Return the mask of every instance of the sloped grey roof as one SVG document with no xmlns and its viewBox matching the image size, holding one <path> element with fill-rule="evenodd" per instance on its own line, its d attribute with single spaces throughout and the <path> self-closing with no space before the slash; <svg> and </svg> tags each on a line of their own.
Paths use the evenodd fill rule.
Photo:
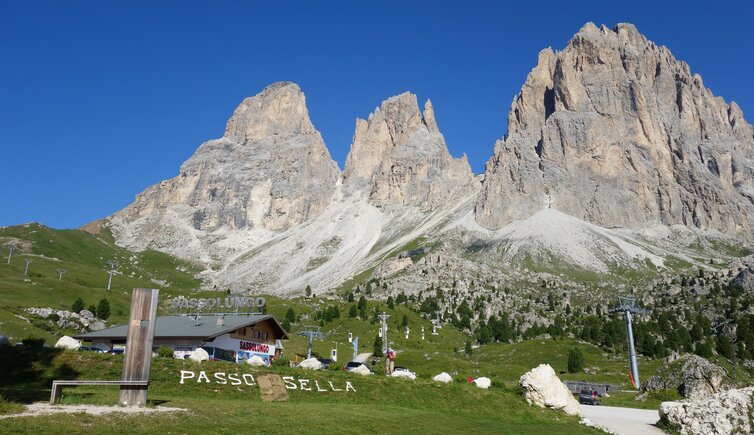
<svg viewBox="0 0 754 435">
<path fill-rule="evenodd" d="M 277 329 L 275 338 L 284 339 L 288 338 L 287 334 L 272 315 L 225 315 L 223 326 L 217 325 L 218 316 L 204 315 L 197 321 L 193 317 L 177 315 L 170 316 L 160 316 L 156 318 L 154 339 L 199 339 L 208 340 L 246 326 L 251 326 L 262 321 L 271 320 L 275 329 Z M 126 323 L 118 326 L 75 336 L 74 338 L 88 341 L 94 339 L 126 339 L 128 326 Z"/>
</svg>

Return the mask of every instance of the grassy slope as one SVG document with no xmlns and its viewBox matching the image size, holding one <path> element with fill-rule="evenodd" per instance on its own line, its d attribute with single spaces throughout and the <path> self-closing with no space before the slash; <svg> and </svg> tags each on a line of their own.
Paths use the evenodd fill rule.
<svg viewBox="0 0 754 435">
<path fill-rule="evenodd" d="M 133 253 L 115 245 L 108 234 L 97 236 L 78 230 L 55 230 L 36 224 L 0 228 L 0 246 L 12 240 L 20 240 L 32 248 L 23 252 L 17 250 L 12 257 L 10 264 L 6 264 L 7 251 L 3 245 L 3 259 L 0 263 L 0 332 L 17 341 L 28 336 L 42 337 L 53 344 L 56 337 L 18 317 L 28 317 L 21 308 L 26 307 L 47 307 L 69 310 L 76 298 L 81 297 L 86 305 L 97 305 L 100 299 L 107 298 L 111 305 L 111 317 L 108 321 L 114 323 L 126 322 L 131 289 L 137 287 L 160 288 L 163 298 L 178 294 L 184 294 L 199 287 L 199 281 L 193 278 L 194 267 L 190 264 L 156 251 Z M 110 258 L 118 261 L 120 265 L 113 279 L 112 290 L 106 290 L 108 276 L 105 265 Z M 28 278 L 24 276 L 25 259 L 31 259 Z M 67 270 L 62 280 L 58 280 L 57 268 Z M 165 287 L 154 283 L 152 279 L 166 281 L 171 286 Z"/>
<path fill-rule="evenodd" d="M 305 372 L 290 368 L 255 369 L 248 366 L 217 362 L 201 365 L 188 361 L 158 359 L 153 362 L 150 400 L 170 406 L 182 407 L 192 411 L 188 419 L 182 414 L 127 417 L 75 415 L 9 419 L 3 421 L 3 429 L 12 432 L 58 433 L 67 431 L 187 433 L 214 432 L 226 433 L 239 432 L 288 433 L 305 428 L 307 433 L 352 433 L 359 430 L 369 433 L 555 433 L 598 433 L 577 424 L 577 419 L 527 405 L 517 392 L 498 387 L 485 391 L 464 383 L 441 385 L 428 380 L 409 381 L 378 376 L 363 377 L 343 372 Z M 0 388 L 3 395 L 14 398 L 14 392 L 33 391 L 41 399 L 49 392 L 44 388 L 53 377 L 116 379 L 120 372 L 123 357 L 85 353 L 49 351 L 32 359 L 50 360 L 38 366 L 38 371 L 15 377 L 16 381 Z M 252 373 L 256 375 L 271 371 L 320 381 L 321 386 L 331 380 L 336 387 L 343 388 L 346 380 L 351 381 L 357 392 L 311 392 L 289 391 L 290 401 L 283 403 L 264 403 L 260 401 L 257 387 L 189 383 L 178 385 L 180 369 Z M 71 404 L 82 403 L 113 404 L 117 397 L 117 389 L 106 387 L 80 387 L 64 391 L 63 402 Z"/>
<path fill-rule="evenodd" d="M 110 323 L 122 323 L 126 321 L 131 287 L 158 287 L 151 278 L 169 281 L 170 287 L 162 287 L 160 298 L 164 301 L 176 294 L 191 294 L 197 296 L 218 296 L 218 293 L 198 291 L 199 282 L 191 276 L 192 266 L 164 254 L 152 251 L 135 254 L 116 246 L 108 234 L 97 236 L 76 230 L 58 231 L 34 224 L 0 229 L 0 245 L 13 238 L 32 242 L 31 252 L 14 254 L 11 265 L 0 263 L 0 332 L 11 336 L 12 342 L 28 336 L 43 337 L 52 345 L 62 332 L 72 335 L 73 331 L 56 331 L 52 334 L 16 316 L 27 316 L 20 308 L 34 306 L 67 309 L 77 297 L 82 297 L 87 306 L 106 296 L 112 305 Z M 371 352 L 379 325 L 370 322 L 373 309 L 390 313 L 389 332 L 392 346 L 398 351 L 398 365 L 407 366 L 425 380 L 441 372 L 456 372 L 459 378 L 486 376 L 509 386 L 514 385 L 522 374 L 541 363 L 550 363 L 558 373 L 565 370 L 568 348 L 579 345 L 585 355 L 587 367 L 596 368 L 592 374 L 561 374 L 562 378 L 626 384 L 626 364 L 624 355 L 605 355 L 599 348 L 571 340 L 535 340 L 512 344 L 491 344 L 475 350 L 470 357 L 453 349 L 463 349 L 468 336 L 449 326 L 442 328 L 437 336 L 431 335 L 431 324 L 405 306 L 398 306 L 391 310 L 381 303 L 370 301 L 368 307 L 369 319 L 348 318 L 350 303 L 321 299 L 283 299 L 267 296 L 268 311 L 282 320 L 287 309 L 292 306 L 297 314 L 313 315 L 314 311 L 333 305 L 340 306 L 341 318 L 321 328 L 327 335 L 325 340 L 315 342 L 314 351 L 326 357 L 332 348 L 338 347 L 341 364 L 351 358 L 352 346 L 346 341 L 349 330 L 360 339 L 359 352 Z M 313 320 L 293 324 L 290 340 L 285 343 L 287 355 L 305 354 L 307 345 L 306 339 L 295 334 L 305 325 L 318 324 Z M 105 290 L 107 275 L 103 267 L 107 258 L 120 261 L 119 275 L 115 276 L 112 291 Z M 645 379 L 660 363 L 656 361 L 641 363 Z M 23 277 L 24 257 L 33 259 L 28 280 Z M 411 333 L 408 341 L 400 324 L 404 315 L 408 318 Z M 57 280 L 56 268 L 69 270 L 62 281 Z M 421 340 L 421 326 L 425 327 L 425 340 Z"/>
</svg>

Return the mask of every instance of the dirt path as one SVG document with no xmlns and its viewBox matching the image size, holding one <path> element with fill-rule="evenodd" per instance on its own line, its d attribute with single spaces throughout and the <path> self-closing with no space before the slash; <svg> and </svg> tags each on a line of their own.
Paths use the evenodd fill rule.
<svg viewBox="0 0 754 435">
<path fill-rule="evenodd" d="M 659 420 L 659 415 L 657 410 L 649 410 L 629 408 L 598 406 L 586 406 L 582 405 L 583 416 L 594 424 L 601 426 L 616 434 L 629 435 L 659 434 L 665 433 L 653 425 Z"/>
<path fill-rule="evenodd" d="M 116 413 L 127 414 L 142 414 L 168 412 L 177 412 L 187 411 L 186 409 L 162 406 L 156 407 L 130 407 L 108 406 L 84 405 L 51 405 L 43 403 L 35 403 L 27 406 L 24 412 L 16 414 L 0 415 L 0 419 L 19 417 L 36 416 L 58 414 L 66 414 L 85 413 L 95 415 L 100 415 Z"/>
</svg>

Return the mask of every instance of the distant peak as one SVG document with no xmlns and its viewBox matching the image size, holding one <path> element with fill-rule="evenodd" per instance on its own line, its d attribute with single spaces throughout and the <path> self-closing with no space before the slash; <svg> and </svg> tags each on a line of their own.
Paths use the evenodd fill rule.
<svg viewBox="0 0 754 435">
<path fill-rule="evenodd" d="M 297 84 L 286 81 L 271 83 L 255 96 L 244 99 L 234 112 L 226 127 L 225 137 L 230 138 L 241 143 L 259 139 L 272 135 L 307 134 L 314 133 L 315 130 L 309 119 L 305 96 Z"/>
</svg>

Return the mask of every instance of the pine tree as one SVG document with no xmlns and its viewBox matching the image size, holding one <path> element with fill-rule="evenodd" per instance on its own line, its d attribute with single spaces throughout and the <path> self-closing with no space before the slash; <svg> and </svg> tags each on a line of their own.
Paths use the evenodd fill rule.
<svg viewBox="0 0 754 435">
<path fill-rule="evenodd" d="M 465 350 L 466 355 L 470 356 L 472 353 L 472 347 L 471 340 L 467 340 L 466 342 L 464 352 Z"/>
<path fill-rule="evenodd" d="M 78 313 L 84 309 L 84 301 L 80 297 L 75 300 L 75 301 L 72 306 L 71 311 L 77 313 Z"/>
<path fill-rule="evenodd" d="M 347 301 L 350 302 L 354 302 L 355 298 L 353 292 L 349 292 L 347 296 Z"/>
<path fill-rule="evenodd" d="M 583 371 L 584 362 L 584 358 L 583 354 L 579 348 L 573 347 L 575 348 L 570 349 L 568 355 L 568 362 L 567 367 L 569 373 L 575 373 Z"/>
<path fill-rule="evenodd" d="M 395 305 L 394 304 L 394 298 L 393 300 L 392 296 L 389 296 L 387 300 L 387 305 L 389 309 L 394 309 Z"/>
<path fill-rule="evenodd" d="M 357 317 L 358 311 L 356 305 L 351 305 L 349 311 L 349 318 L 353 318 Z"/>
<path fill-rule="evenodd" d="M 296 315 L 292 307 L 289 307 L 285 315 L 285 319 L 289 321 L 289 323 L 295 322 L 296 318 Z"/>
<path fill-rule="evenodd" d="M 408 318 L 406 314 L 404 314 L 402 320 L 401 326 L 403 327 L 407 327 L 408 325 Z"/>
<path fill-rule="evenodd" d="M 291 323 L 287 318 L 285 319 L 284 319 L 281 326 L 286 331 L 290 331 L 291 327 Z"/>
<path fill-rule="evenodd" d="M 312 290 L 310 285 L 307 285 L 305 291 L 305 296 L 308 298 L 312 296 Z"/>
<path fill-rule="evenodd" d="M 97 307 L 93 304 L 90 304 L 87 310 L 94 314 L 96 316 L 97 311 Z"/>
<path fill-rule="evenodd" d="M 110 317 L 110 306 L 109 302 L 106 298 L 100 299 L 100 301 L 98 306 L 96 310 L 96 316 L 101 319 L 106 320 Z"/>
<path fill-rule="evenodd" d="M 373 355 L 376 357 L 382 357 L 383 355 L 383 340 L 379 333 L 375 339 L 374 344 Z"/>
</svg>

